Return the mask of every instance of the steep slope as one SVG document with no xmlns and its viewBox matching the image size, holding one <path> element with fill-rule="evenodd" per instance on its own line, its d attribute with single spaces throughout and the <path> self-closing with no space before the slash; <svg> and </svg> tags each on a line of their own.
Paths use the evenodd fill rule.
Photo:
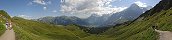
<svg viewBox="0 0 172 40">
<path fill-rule="evenodd" d="M 80 38 L 88 36 L 90 34 L 88 34 L 81 30 L 77 28 L 77 26 L 72 25 L 68 26 L 54 25 L 43 23 L 30 20 L 28 20 L 21 18 L 17 17 L 13 17 L 14 27 L 15 33 L 16 31 L 16 36 L 17 38 L 15 39 L 20 40 L 79 40 Z"/>
<path fill-rule="evenodd" d="M 9 19 L 10 21 L 11 17 L 7 14 L 8 13 L 3 10 L 0 10 L 0 34 L 1 36 L 4 32 L 6 28 L 5 27 L 5 23 L 7 20 L 5 19 Z"/>
<path fill-rule="evenodd" d="M 171 21 L 172 20 L 171 17 L 172 19 L 171 15 L 172 17 L 171 11 L 172 7 L 171 9 L 172 5 L 172 0 L 162 0 L 164 1 L 160 1 L 159 4 L 158 3 L 155 7 L 143 14 L 138 18 L 136 19 L 141 20 L 149 20 L 153 18 L 156 18 L 153 20 L 156 20 L 151 22 L 156 23 L 154 25 L 159 27 L 156 28 L 163 30 L 168 30 L 172 31 L 171 26 L 170 27 Z M 162 26 L 163 26 L 163 27 L 162 28 Z"/>
<path fill-rule="evenodd" d="M 142 39 L 147 40 L 157 40 L 159 36 L 157 32 L 156 33 L 152 27 L 155 26 L 157 26 L 156 29 L 171 31 L 172 31 L 172 8 L 171 10 L 172 4 L 172 0 L 163 0 L 161 1 L 152 9 L 143 14 L 138 18 L 130 23 L 123 25 L 116 26 L 113 28 L 112 28 L 102 34 L 105 35 L 110 35 L 107 37 L 115 37 L 116 40 L 144 40 Z"/>
<path fill-rule="evenodd" d="M 167 10 L 171 8 L 172 4 L 172 1 L 171 3 L 172 0 L 164 0 L 162 2 L 161 0 L 159 4 L 158 4 L 153 8 L 140 16 L 141 17 L 147 17 L 151 16 L 156 13 L 159 12 L 161 12 L 163 10 Z"/>
<path fill-rule="evenodd" d="M 10 20 L 11 18 L 8 14 L 8 13 L 3 10 L 0 10 L 0 14 L 6 18 Z"/>
<path fill-rule="evenodd" d="M 5 26 L 4 23 L 1 22 L 0 25 L 0 35 L 2 35 L 3 34 L 5 30 Z M 1 19 L 1 18 L 0 17 L 0 19 Z"/>
</svg>

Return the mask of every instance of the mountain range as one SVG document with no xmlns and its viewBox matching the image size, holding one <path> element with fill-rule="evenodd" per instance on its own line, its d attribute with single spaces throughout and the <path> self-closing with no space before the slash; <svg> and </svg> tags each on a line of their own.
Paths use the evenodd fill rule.
<svg viewBox="0 0 172 40">
<path fill-rule="evenodd" d="M 92 24 L 99 19 L 98 22 L 101 22 L 97 24 L 102 24 L 101 21 L 107 22 L 101 19 L 104 19 L 109 20 L 110 18 L 112 23 L 109 24 L 113 24 L 116 26 L 106 26 L 109 27 L 105 32 L 104 29 L 104 27 L 94 28 L 90 28 L 78 26 L 66 25 L 67 26 L 54 25 L 51 26 L 46 23 L 39 22 L 35 21 L 35 22 L 31 20 L 22 20 L 16 19 L 17 20 L 13 21 L 19 25 L 15 27 L 15 30 L 18 30 L 17 33 L 21 33 L 22 34 L 18 34 L 18 38 L 22 40 L 22 38 L 25 39 L 42 39 L 40 38 L 48 39 L 52 39 L 75 40 L 158 40 L 159 38 L 159 33 L 155 31 L 155 29 L 151 27 L 156 26 L 156 27 L 157 30 L 172 31 L 172 26 L 171 28 L 172 20 L 172 0 L 161 0 L 156 6 L 149 10 L 148 10 L 145 12 L 144 13 L 140 11 L 144 11 L 144 10 L 138 11 L 138 10 L 137 8 L 142 9 L 144 8 L 140 7 L 139 7 L 134 4 L 133 5 L 134 8 L 129 9 L 131 8 L 130 7 L 123 11 L 116 13 L 115 13 L 111 15 L 103 15 L 107 17 L 103 18 L 99 18 L 103 16 L 96 15 L 94 14 L 87 19 L 81 19 L 81 18 L 75 17 L 71 18 L 67 16 L 51 17 L 47 20 L 50 20 L 57 18 L 61 20 L 61 17 L 66 23 L 66 19 L 71 20 L 76 20 L 80 19 L 80 20 L 84 20 L 83 24 L 84 23 L 87 23 L 85 24 L 89 25 L 89 23 L 87 24 L 88 21 L 90 21 L 90 25 L 92 22 Z M 52 20 L 54 21 L 49 21 L 53 23 L 49 23 L 52 24 L 54 24 L 54 22 L 52 22 L 57 20 Z M 26 25 L 29 24 L 35 24 L 36 22 L 36 25 Z M 71 22 L 77 23 L 79 23 L 75 21 L 73 21 Z M 132 13 L 136 11 L 137 11 L 139 12 L 135 13 Z M 103 31 L 99 33 L 98 31 Z M 24 30 L 25 31 L 20 31 L 20 30 Z M 133 15 L 135 16 L 137 17 L 133 17 Z M 62 23 L 65 23 L 63 22 L 59 21 Z M 90 20 L 87 20 L 89 19 L 90 17 Z M 107 23 L 109 23 L 108 20 Z M 96 18 L 98 19 L 93 19 Z M 121 22 L 118 21 L 123 21 Z M 125 23 L 121 23 L 123 22 L 124 22 Z M 96 34 L 91 34 L 94 33 Z M 33 36 L 36 35 L 38 36 Z M 16 18 L 12 18 L 14 19 Z M 46 19 L 48 18 L 44 18 Z M 40 20 L 42 20 L 41 18 Z M 67 22 L 69 22 L 68 20 Z M 57 26 L 57 30 L 56 28 Z M 27 33 L 28 31 L 28 35 Z M 80 28 L 77 28 L 78 27 Z"/>
<path fill-rule="evenodd" d="M 140 7 L 136 4 L 132 4 L 130 7 L 120 12 L 112 14 L 108 19 L 105 24 L 109 25 L 113 25 L 123 23 L 129 21 L 131 21 L 135 19 L 145 12 L 145 11 L 150 10 L 145 7 L 144 9 L 144 7 Z"/>
<path fill-rule="evenodd" d="M 13 27 L 16 37 L 16 40 L 159 40 L 161 36 L 161 34 L 155 31 L 155 29 L 160 30 L 167 32 L 168 31 L 172 31 L 172 0 L 161 0 L 156 6 L 151 9 L 146 11 L 144 10 L 138 10 L 144 8 L 139 7 L 134 4 L 133 5 L 134 8 L 133 9 L 131 5 L 131 10 L 130 7 L 123 11 L 116 13 L 115 13 L 111 15 L 105 15 L 101 16 L 93 14 L 93 15 L 86 19 L 82 19 L 74 16 L 71 17 L 67 16 L 49 17 L 44 17 L 36 20 L 36 21 L 24 19 L 19 17 L 17 17 L 9 18 L 12 20 L 13 24 L 12 23 Z M 90 30 L 94 30 L 95 29 L 85 27 L 79 26 L 82 25 L 87 25 L 94 24 L 95 26 L 94 22 L 99 22 L 101 23 L 96 23 L 96 25 L 100 24 L 104 24 L 100 22 L 103 21 L 106 23 L 106 22 L 110 24 L 114 24 L 116 26 L 107 26 L 110 28 L 100 33 L 93 34 L 89 33 Z M 7 15 L 6 17 L 11 17 L 4 11 L 0 11 L 0 14 Z M 3 32 L 4 28 L 2 28 L 2 23 L 6 23 L 5 22 L 4 20 L 0 25 L 0 31 Z M 100 31 L 105 30 L 100 28 L 102 27 L 99 27 L 100 30 L 97 31 Z M 107 22 L 109 21 L 113 22 L 111 23 Z M 133 13 L 136 11 L 137 11 L 137 13 Z M 141 11 L 145 11 L 145 12 L 144 13 Z M 58 24 L 59 25 L 54 25 L 54 24 Z M 98 32 L 96 31 L 91 31 L 94 32 Z M 96 18 L 98 19 L 93 19 Z M 98 21 L 96 20 L 99 19 Z M 138 9 L 136 8 L 140 8 Z M 2 19 L 1 17 L 0 19 Z M 90 17 L 90 21 L 89 19 Z M 104 25 L 106 25 L 105 23 Z M 104 28 L 103 26 L 102 28 Z M 80 23 L 82 24 L 79 24 Z M 154 27 L 156 28 L 153 28 Z"/>
<path fill-rule="evenodd" d="M 108 26 L 112 26 L 118 24 L 123 23 L 127 21 L 131 21 L 135 19 L 143 13 L 151 8 L 150 6 L 148 7 L 140 7 L 136 4 L 135 3 L 131 5 L 131 6 L 124 10 L 120 12 L 109 14 L 103 14 L 102 16 L 95 14 L 93 14 L 89 17 L 84 19 L 73 16 L 64 16 L 50 17 L 45 17 L 37 19 L 37 21 L 48 23 L 52 24 L 63 25 L 75 24 L 88 27 L 99 27 Z"/>
</svg>

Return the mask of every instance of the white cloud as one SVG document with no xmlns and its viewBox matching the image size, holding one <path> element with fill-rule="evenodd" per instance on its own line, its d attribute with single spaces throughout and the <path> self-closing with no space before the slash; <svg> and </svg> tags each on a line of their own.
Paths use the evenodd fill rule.
<svg viewBox="0 0 172 40">
<path fill-rule="evenodd" d="M 23 15 L 19 15 L 16 17 L 20 17 L 26 19 L 32 19 L 31 16 Z"/>
<path fill-rule="evenodd" d="M 47 10 L 47 7 L 43 7 L 44 10 Z"/>
<path fill-rule="evenodd" d="M 47 1 L 43 0 L 33 0 L 33 1 L 28 3 L 27 5 L 32 5 L 36 4 L 43 5 L 43 10 L 47 10 L 48 5 L 52 4 L 51 0 Z M 45 6 L 46 6 L 46 7 L 45 8 Z"/>
<path fill-rule="evenodd" d="M 63 13 L 64 13 L 79 14 L 77 13 L 81 14 L 79 13 L 86 14 L 96 14 L 100 15 L 105 14 L 115 13 L 120 11 L 124 9 L 125 8 L 127 7 L 111 7 L 113 6 L 109 3 L 116 1 L 117 0 L 61 0 L 61 10 L 59 10 Z"/>
<path fill-rule="evenodd" d="M 42 5 L 46 5 L 51 4 L 53 3 L 49 0 L 50 1 L 38 0 L 34 0 L 31 2 L 29 3 L 36 3 Z"/>
<path fill-rule="evenodd" d="M 42 5 L 46 5 L 46 2 L 43 0 L 35 0 L 32 2 L 37 3 Z"/>
<path fill-rule="evenodd" d="M 136 3 L 138 6 L 143 7 L 147 7 L 146 3 L 144 3 L 140 1 L 135 1 L 137 2 L 133 2 Z"/>
</svg>

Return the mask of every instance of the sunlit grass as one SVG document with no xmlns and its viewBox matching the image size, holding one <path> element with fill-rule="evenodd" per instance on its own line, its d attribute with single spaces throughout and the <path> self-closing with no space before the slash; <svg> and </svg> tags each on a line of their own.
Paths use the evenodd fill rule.
<svg viewBox="0 0 172 40">
<path fill-rule="evenodd" d="M 27 20 L 19 18 L 15 17 L 17 18 L 12 18 L 15 20 L 12 20 L 16 23 L 14 25 L 14 29 L 15 31 L 17 36 L 16 36 L 18 40 L 33 40 L 31 39 L 36 40 L 78 40 L 83 37 L 87 36 L 89 34 L 87 34 L 79 29 L 75 26 L 74 25 L 72 26 L 73 25 L 69 26 L 62 26 L 62 27 L 54 25 L 44 23 L 28 20 Z M 73 28 L 70 28 L 71 27 Z"/>
</svg>

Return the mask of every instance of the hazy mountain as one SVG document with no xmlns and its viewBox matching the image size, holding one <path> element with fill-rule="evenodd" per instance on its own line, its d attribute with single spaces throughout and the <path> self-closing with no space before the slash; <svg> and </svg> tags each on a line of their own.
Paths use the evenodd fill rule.
<svg viewBox="0 0 172 40">
<path fill-rule="evenodd" d="M 151 7 L 146 8 L 140 7 L 136 4 L 132 4 L 130 7 L 120 12 L 112 14 L 105 14 L 101 16 L 96 14 L 93 14 L 89 17 L 85 19 L 82 19 L 74 16 L 68 17 L 70 16 L 66 16 L 52 17 L 46 17 L 38 19 L 38 21 L 47 22 L 47 23 L 56 24 L 64 25 L 73 24 L 77 24 L 82 26 L 91 27 L 100 27 L 109 25 L 113 25 L 121 23 L 128 21 L 131 21 L 135 19 L 147 10 L 149 10 L 147 9 Z"/>
<path fill-rule="evenodd" d="M 131 21 L 137 18 L 138 17 L 148 9 L 146 8 L 140 7 L 136 4 L 132 4 L 130 7 L 120 12 L 112 14 L 111 17 L 109 17 L 105 24 L 108 25 L 113 25 L 121 23 L 128 21 Z"/>
<path fill-rule="evenodd" d="M 56 17 L 46 17 L 40 18 L 36 21 L 39 21 L 52 24 L 65 25 L 74 24 L 83 25 L 87 25 L 87 24 L 84 20 L 74 16 L 58 16 Z"/>
<path fill-rule="evenodd" d="M 108 18 L 110 15 L 111 14 L 105 14 L 101 16 L 96 14 L 92 14 L 91 16 L 86 19 L 86 23 L 87 21 L 88 23 L 91 27 L 97 27 L 104 23 Z"/>
<path fill-rule="evenodd" d="M 45 17 L 37 19 L 37 21 L 40 21 L 46 23 L 52 23 L 52 22 L 54 19 L 54 17 Z"/>
</svg>

